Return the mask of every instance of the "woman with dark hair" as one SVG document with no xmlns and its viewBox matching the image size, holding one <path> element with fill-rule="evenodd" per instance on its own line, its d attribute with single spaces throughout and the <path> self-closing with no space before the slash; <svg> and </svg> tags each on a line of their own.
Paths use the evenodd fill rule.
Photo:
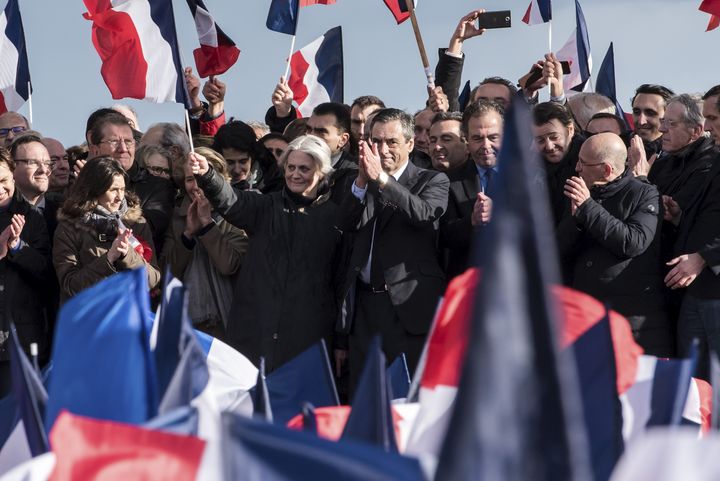
<svg viewBox="0 0 720 481">
<path fill-rule="evenodd" d="M 160 273 L 156 264 L 151 230 L 142 215 L 137 196 L 130 192 L 126 192 L 127 174 L 119 163 L 111 157 L 97 157 L 85 163 L 58 216 L 59 223 L 55 235 L 53 250 L 53 259 L 60 286 L 62 302 L 102 279 L 120 271 L 146 266 L 149 287 L 153 288 L 159 283 Z"/>
<path fill-rule="evenodd" d="M 280 160 L 285 174 L 285 185 L 282 191 L 262 195 L 234 190 L 201 155 L 190 154 L 190 168 L 205 196 L 219 213 L 230 223 L 246 231 L 251 240 L 235 288 L 227 332 L 227 341 L 256 364 L 264 356 L 267 370 L 271 371 L 299 354 L 323 338 L 332 343 L 340 287 L 343 276 L 343 234 L 335 226 L 340 208 L 330 200 L 328 178 L 332 171 L 329 146 L 322 140 L 313 136 L 301 136 L 290 144 Z"/>
<path fill-rule="evenodd" d="M 252 127 L 241 121 L 233 121 L 222 126 L 215 135 L 215 139 L 212 149 L 222 155 L 227 163 L 231 178 L 231 184 L 238 190 L 256 189 L 264 193 L 282 190 L 282 179 L 278 171 L 277 164 L 271 152 L 258 140 Z"/>
</svg>

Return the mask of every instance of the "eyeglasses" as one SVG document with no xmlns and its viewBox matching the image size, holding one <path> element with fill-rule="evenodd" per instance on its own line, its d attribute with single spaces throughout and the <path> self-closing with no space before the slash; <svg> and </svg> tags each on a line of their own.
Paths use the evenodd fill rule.
<svg viewBox="0 0 720 481">
<path fill-rule="evenodd" d="M 121 143 L 124 144 L 125 148 L 128 150 L 135 147 L 135 139 L 109 139 L 98 142 L 102 144 L 104 143 L 110 146 L 111 150 L 117 150 Z"/>
<path fill-rule="evenodd" d="M 3 138 L 8 136 L 10 132 L 17 134 L 21 133 L 27 130 L 26 127 L 22 126 L 16 126 L 18 127 L 6 128 L 0 128 L 0 138 Z"/>
<path fill-rule="evenodd" d="M 18 162 L 22 162 L 27 164 L 29 168 L 38 169 L 42 166 L 42 167 L 46 167 L 52 170 L 55 166 L 55 162 L 51 161 L 47 161 L 34 159 L 14 159 L 16 163 Z"/>
<path fill-rule="evenodd" d="M 595 166 L 604 165 L 605 163 L 606 162 L 590 163 L 586 163 L 579 159 L 578 162 L 578 163 L 584 167 L 591 167 Z"/>
<path fill-rule="evenodd" d="M 147 169 L 150 172 L 155 175 L 168 175 L 168 177 L 171 173 L 171 170 L 168 168 L 164 168 L 157 166 L 148 166 Z"/>
<path fill-rule="evenodd" d="M 673 120 L 662 118 L 664 119 L 660 119 L 660 126 L 673 128 L 683 123 L 683 121 L 679 120 Z"/>
</svg>

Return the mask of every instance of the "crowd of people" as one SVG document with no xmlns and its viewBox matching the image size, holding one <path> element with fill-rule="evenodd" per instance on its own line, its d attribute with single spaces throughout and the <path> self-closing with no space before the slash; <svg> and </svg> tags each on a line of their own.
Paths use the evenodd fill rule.
<svg viewBox="0 0 720 481">
<path fill-rule="evenodd" d="M 471 266 L 473 249 L 488 248 L 477 243 L 477 233 L 491 224 L 505 114 L 517 96 L 533 109 L 533 145 L 544 168 L 549 210 L 547 221 L 554 226 L 564 283 L 597 298 L 627 318 L 637 341 L 648 354 L 663 357 L 686 356 L 695 338 L 700 339 L 698 376 L 708 378 L 709 354 L 720 348 L 720 84 L 700 95 L 674 92 L 668 87 L 647 83 L 638 86 L 632 101 L 632 121 L 617 114 L 614 102 L 600 94 L 564 92 L 561 63 L 550 52 L 515 83 L 498 76 L 488 77 L 472 91 L 467 106 L 459 103 L 464 41 L 483 34 L 474 24 L 480 10 L 461 18 L 447 48 L 439 50 L 435 89 L 428 89 L 427 103 L 411 115 L 370 94 L 356 98 L 350 106 L 331 102 L 318 105 L 309 118 L 299 118 L 285 78 L 274 89 L 264 122 L 227 121 L 224 109 L 225 84 L 216 76 L 204 84 L 186 69 L 193 145 L 184 126 L 159 122 L 143 132 L 133 111 L 122 104 L 90 113 L 83 143 L 66 149 L 59 141 L 31 130 L 26 119 L 14 111 L 0 115 L 0 326 L 0 395 L 10 388 L 7 336 L 12 321 L 25 348 L 38 343 L 41 364 L 49 359 L 53 328 L 59 307 L 80 291 L 117 272 L 144 266 L 154 302 L 159 301 L 161 277 L 166 270 L 189 286 L 188 312 L 195 327 L 229 343 L 257 365 L 263 356 L 268 373 L 323 338 L 331 348 L 333 367 L 353 393 L 372 337 L 379 333 L 389 362 L 404 352 L 411 375 L 417 366 L 437 305 L 449 280 Z M 550 101 L 538 102 L 538 91 L 549 87 Z"/>
</svg>

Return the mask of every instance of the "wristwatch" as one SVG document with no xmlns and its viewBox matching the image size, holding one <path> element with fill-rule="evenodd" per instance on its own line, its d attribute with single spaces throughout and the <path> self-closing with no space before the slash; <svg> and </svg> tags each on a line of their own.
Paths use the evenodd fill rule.
<svg viewBox="0 0 720 481">
<path fill-rule="evenodd" d="M 380 187 L 384 187 L 388 181 L 389 179 L 389 177 L 387 173 L 383 172 L 381 172 L 378 177 L 378 182 L 380 186 Z"/>
</svg>

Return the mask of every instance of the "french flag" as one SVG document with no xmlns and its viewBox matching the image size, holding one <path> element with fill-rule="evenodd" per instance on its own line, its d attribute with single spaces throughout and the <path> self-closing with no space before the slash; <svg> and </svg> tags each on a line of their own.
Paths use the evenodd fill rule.
<svg viewBox="0 0 720 481">
<path fill-rule="evenodd" d="M 552 15 L 551 0 L 531 0 L 525 14 L 522 19 L 523 22 L 529 25 L 534 25 L 551 21 Z"/>
<path fill-rule="evenodd" d="M 567 61 L 570 63 L 571 73 L 563 77 L 563 86 L 565 91 L 573 90 L 580 92 L 588 90 L 592 67 L 592 59 L 588 32 L 583 12 L 578 0 L 575 1 L 576 11 L 576 28 L 572 33 L 570 37 L 563 47 L 557 53 L 557 58 L 562 61 Z"/>
<path fill-rule="evenodd" d="M 699 8 L 699 10 L 711 15 L 706 31 L 711 31 L 720 26 L 720 0 L 703 0 Z"/>
<path fill-rule="evenodd" d="M 224 73 L 237 61 L 240 51 L 235 44 L 218 26 L 201 0 L 186 0 L 193 16 L 200 41 L 200 48 L 194 50 L 194 56 L 198 73 L 203 78 Z"/>
<path fill-rule="evenodd" d="M 327 102 L 343 102 L 344 94 L 342 28 L 338 26 L 328 31 L 322 36 L 293 54 L 290 61 L 290 68 L 291 72 L 288 84 L 293 93 L 299 116 L 304 117 L 309 116 L 317 105 Z"/>
<path fill-rule="evenodd" d="M 408 0 L 384 0 L 384 2 L 391 12 L 397 23 L 400 24 L 407 20 L 410 16 L 410 12 L 407 3 Z M 415 0 L 414 5 L 416 8 L 417 4 L 417 0 Z"/>
<path fill-rule="evenodd" d="M 171 0 L 84 0 L 88 12 L 84 14 L 85 18 L 93 22 L 92 41 L 102 61 L 101 74 L 114 99 L 131 98 L 142 99 L 156 103 L 175 102 L 189 105 L 179 53 L 172 5 Z"/>
<path fill-rule="evenodd" d="M 31 92 L 30 77 L 23 25 L 17 0 L 9 0 L 0 18 L 0 28 L 5 32 L 0 49 L 0 113 L 8 111 L 17 111 L 28 99 Z"/>
</svg>

